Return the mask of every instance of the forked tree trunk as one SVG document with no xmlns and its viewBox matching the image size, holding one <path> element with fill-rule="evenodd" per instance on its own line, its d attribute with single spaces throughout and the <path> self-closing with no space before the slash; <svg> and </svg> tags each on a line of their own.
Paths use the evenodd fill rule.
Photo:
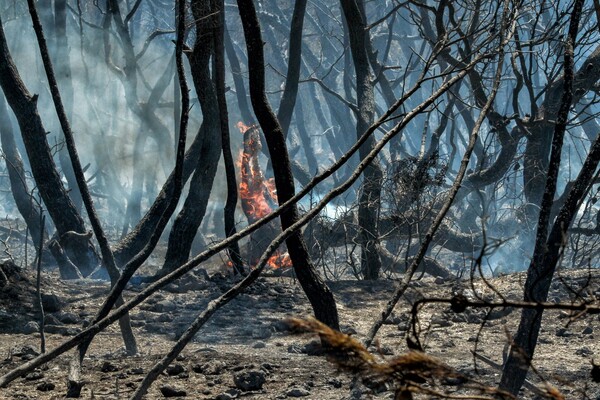
<svg viewBox="0 0 600 400">
<path fill-rule="evenodd" d="M 265 69 L 262 36 L 253 0 L 238 0 L 238 6 L 241 18 L 248 52 L 250 93 L 252 105 L 256 116 L 265 135 L 275 174 L 275 180 L 279 204 L 283 203 L 295 195 L 294 181 L 291 171 L 289 158 L 282 129 L 266 98 L 265 89 Z M 288 249 L 297 277 L 313 308 L 316 318 L 335 329 L 339 329 L 339 321 L 334 298 L 332 293 L 317 273 L 311 260 L 306 246 L 300 232 L 295 232 L 286 241 Z M 282 228 L 286 229 L 299 219 L 297 207 L 294 205 L 280 215 Z"/>
<path fill-rule="evenodd" d="M 161 274 L 166 273 L 186 262 L 189 256 L 193 240 L 204 217 L 221 153 L 221 138 L 219 112 L 215 86 L 211 76 L 210 62 L 214 47 L 213 35 L 219 20 L 217 10 L 216 0 L 192 2 L 192 11 L 196 25 L 196 39 L 193 52 L 190 59 L 193 80 L 199 98 L 203 116 L 203 122 L 198 134 L 202 139 L 202 144 L 195 171 L 191 181 L 189 192 L 183 207 L 176 219 L 169 237 L 169 242 L 167 252 Z"/>
</svg>

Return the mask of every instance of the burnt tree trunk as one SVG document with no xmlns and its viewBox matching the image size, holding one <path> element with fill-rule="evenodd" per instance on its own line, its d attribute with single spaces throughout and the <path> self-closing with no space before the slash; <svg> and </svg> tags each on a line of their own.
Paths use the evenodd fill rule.
<svg viewBox="0 0 600 400">
<path fill-rule="evenodd" d="M 32 170 L 33 176 L 38 186 L 39 192 L 56 227 L 60 242 L 69 257 L 85 276 L 89 275 L 99 263 L 99 258 L 86 233 L 84 222 L 69 197 L 63 185 L 52 156 L 46 136 L 46 130 L 37 111 L 37 95 L 31 95 L 28 91 L 20 77 L 9 51 L 3 29 L 0 25 L 0 84 L 14 113 L 17 118 Z M 68 234 L 73 232 L 77 235 Z"/>
<path fill-rule="evenodd" d="M 235 212 L 238 198 L 236 172 L 230 145 L 230 136 L 228 111 L 225 93 L 225 54 L 224 43 L 225 21 L 225 9 L 224 0 L 219 0 L 217 4 L 219 8 L 219 23 L 214 36 L 214 51 L 215 62 L 214 62 L 216 85 L 216 92 L 219 109 L 219 117 L 221 134 L 222 148 L 227 184 L 227 197 L 224 209 L 224 224 L 226 237 L 229 237 L 237 233 L 235 222 Z M 238 242 L 234 242 L 229 246 L 228 253 L 234 269 L 238 273 L 244 273 L 244 268 L 239 246 Z"/>
<path fill-rule="evenodd" d="M 55 72 L 61 88 L 61 92 L 68 116 L 72 119 L 72 114 L 74 95 L 69 55 L 69 48 L 66 23 L 67 19 L 67 4 L 66 0 L 55 0 L 54 5 L 54 30 L 56 42 L 56 48 L 54 60 Z M 62 146 L 59 152 L 59 159 L 61 167 L 69 186 L 69 194 L 77 210 L 81 211 L 83 203 L 82 197 L 78 187 L 75 175 L 68 152 L 65 146 Z"/>
<path fill-rule="evenodd" d="M 361 271 L 365 279 L 378 279 L 381 268 L 381 262 L 378 250 L 379 235 L 378 230 L 378 213 L 381 195 L 381 187 L 383 176 L 378 162 L 375 160 L 365 169 L 359 201 L 358 221 L 360 230 L 359 241 L 361 248 Z M 341 1 L 342 7 L 347 23 L 349 40 L 356 73 L 356 87 L 358 108 L 356 133 L 358 139 L 365 133 L 373 121 L 374 111 L 374 96 L 370 73 L 370 69 L 366 47 L 367 39 L 365 23 L 362 17 L 357 2 L 353 1 Z M 372 136 L 359 149 L 360 159 L 364 159 L 374 146 L 374 140 Z"/>
<path fill-rule="evenodd" d="M 242 118 L 245 124 L 250 124 L 254 123 L 254 118 L 249 106 L 246 95 L 246 91 L 243 79 L 243 74 L 241 68 L 240 62 L 238 57 L 230 35 L 225 26 L 224 37 L 224 43 L 225 49 L 229 63 L 234 84 L 235 91 L 238 103 L 238 107 Z"/>
<path fill-rule="evenodd" d="M 565 43 L 564 74 L 561 80 L 562 86 L 562 95 L 552 139 L 545 187 L 541 201 L 534 254 L 528 269 L 524 290 L 524 300 L 530 302 L 547 302 L 549 289 L 568 236 L 567 232 L 583 198 L 593 182 L 596 169 L 600 160 L 600 140 L 596 139 L 561 209 L 548 235 L 553 199 L 555 195 L 561 160 L 561 151 L 568 121 L 569 113 L 573 101 L 574 65 L 574 49 L 584 0 L 576 0 L 574 4 L 567 38 Z M 524 381 L 537 344 L 544 308 L 522 310 L 519 326 L 510 349 L 509 355 L 504 365 L 499 388 L 517 395 Z"/>
<path fill-rule="evenodd" d="M 204 217 L 221 153 L 221 135 L 218 103 L 215 86 L 211 76 L 210 65 L 211 58 L 214 48 L 214 36 L 220 20 L 218 11 L 217 0 L 192 2 L 192 11 L 196 25 L 196 39 L 193 52 L 190 57 L 193 81 L 199 98 L 203 116 L 203 122 L 198 134 L 202 139 L 202 144 L 196 167 L 191 181 L 188 195 L 181 211 L 175 221 L 169 237 L 169 242 L 164 264 L 160 274 L 167 273 L 187 261 L 189 256 L 193 240 Z"/>
<path fill-rule="evenodd" d="M 40 223 L 41 219 L 40 217 L 41 211 L 39 204 L 34 201 L 33 192 L 29 189 L 27 184 L 24 165 L 15 143 L 14 134 L 8 112 L 4 95 L 0 93 L 0 139 L 7 167 L 11 188 L 11 192 L 15 201 L 18 210 L 25 221 L 31 234 L 32 240 L 37 250 L 40 244 L 37 238 L 42 237 L 41 232 L 42 228 Z"/>
<path fill-rule="evenodd" d="M 238 6 L 242 22 L 247 47 L 249 63 L 249 71 L 250 95 L 255 114 L 265 135 L 274 171 L 279 204 L 283 203 L 295 195 L 294 181 L 291 171 L 289 158 L 282 129 L 266 98 L 265 89 L 265 68 L 262 36 L 253 0 L 238 0 Z M 316 318 L 335 329 L 339 328 L 339 321 L 334 297 L 325 283 L 316 272 L 301 234 L 297 230 L 286 241 L 288 249 L 297 277 L 313 308 Z M 280 217 L 283 230 L 289 227 L 299 219 L 297 207 L 292 204 Z"/>
<path fill-rule="evenodd" d="M 277 117 L 280 122 L 284 136 L 287 137 L 297 97 L 299 79 L 301 66 L 302 38 L 304 18 L 306 11 L 307 0 L 296 0 L 292 17 L 291 24 L 289 42 L 289 53 L 288 66 L 284 90 L 278 110 Z"/>
</svg>

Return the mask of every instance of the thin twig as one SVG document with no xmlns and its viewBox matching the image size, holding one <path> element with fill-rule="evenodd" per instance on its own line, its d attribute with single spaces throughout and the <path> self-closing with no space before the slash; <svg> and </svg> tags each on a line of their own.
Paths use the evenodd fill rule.
<svg viewBox="0 0 600 400">
<path fill-rule="evenodd" d="M 38 248 L 37 261 L 37 275 L 36 284 L 37 298 L 40 312 L 39 321 L 40 343 L 40 351 L 42 354 L 46 352 L 45 329 L 44 331 L 45 319 L 45 315 L 43 307 L 42 297 L 41 292 L 41 265 L 43 249 L 45 221 L 45 216 L 42 212 L 40 215 L 40 235 Z"/>
</svg>

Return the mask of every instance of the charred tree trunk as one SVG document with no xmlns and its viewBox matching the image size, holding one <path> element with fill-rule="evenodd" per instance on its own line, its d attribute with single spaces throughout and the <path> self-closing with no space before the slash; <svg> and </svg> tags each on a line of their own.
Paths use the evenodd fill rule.
<svg viewBox="0 0 600 400">
<path fill-rule="evenodd" d="M 23 162 L 19 153 L 15 142 L 14 135 L 5 100 L 4 95 L 0 93 L 0 139 L 7 167 L 11 187 L 11 191 L 18 210 L 25 221 L 29 230 L 31 233 L 32 241 L 37 249 L 39 245 L 37 238 L 42 237 L 41 232 L 42 228 L 40 223 L 41 208 L 34 200 L 33 193 L 28 187 Z"/>
<path fill-rule="evenodd" d="M 249 106 L 246 95 L 246 92 L 240 62 L 231 38 L 226 28 L 225 30 L 224 35 L 224 44 L 230 67 L 235 89 L 236 96 L 238 101 L 238 107 L 245 124 L 250 124 L 254 123 L 254 118 Z"/>
<path fill-rule="evenodd" d="M 67 18 L 67 4 L 66 0 L 55 0 L 54 5 L 54 24 L 56 39 L 56 50 L 54 60 L 56 75 L 61 85 L 61 91 L 69 118 L 72 116 L 73 100 L 74 94 L 69 55 L 69 46 L 66 32 L 67 28 L 66 24 Z M 69 186 L 69 194 L 77 210 L 81 211 L 83 203 L 82 197 L 78 187 L 74 171 L 66 147 L 63 146 L 59 152 L 59 159 L 61 167 Z"/>
<path fill-rule="evenodd" d="M 277 117 L 280 122 L 284 136 L 287 137 L 297 96 L 299 79 L 301 66 L 302 38 L 304 18 L 306 11 L 307 0 L 296 0 L 292 17 L 289 40 L 289 54 L 288 65 L 284 90 L 278 110 Z"/>
<path fill-rule="evenodd" d="M 224 0 L 218 0 L 219 14 L 219 23 L 214 36 L 216 91 L 219 109 L 222 150 L 225 168 L 227 184 L 227 197 L 224 209 L 224 224 L 226 237 L 229 237 L 237 233 L 235 223 L 235 212 L 238 198 L 236 172 L 232 154 L 231 153 L 229 123 L 228 110 L 225 92 L 225 60 L 224 39 L 225 25 Z M 243 263 L 238 242 L 234 242 L 229 247 L 228 253 L 234 269 L 238 273 L 244 273 L 244 268 Z"/>
<path fill-rule="evenodd" d="M 218 102 L 214 83 L 211 76 L 210 65 L 211 56 L 214 50 L 214 36 L 220 20 L 218 11 L 217 0 L 192 2 L 192 11 L 196 25 L 196 39 L 190 59 L 193 80 L 199 98 L 203 116 L 203 122 L 198 134 L 202 139 L 202 144 L 195 171 L 191 181 L 189 192 L 183 207 L 176 219 L 169 237 L 169 242 L 164 264 L 160 274 L 167 273 L 187 261 L 189 256 L 193 240 L 204 217 L 217 168 L 221 152 L 221 135 Z"/>
<path fill-rule="evenodd" d="M 381 194 L 382 173 L 378 162 L 374 160 L 366 169 L 363 176 L 363 182 L 359 199 L 358 223 L 360 231 L 359 242 L 361 246 L 361 271 L 365 279 L 378 279 L 381 268 L 381 261 L 378 252 L 379 235 L 378 230 L 378 216 Z M 374 108 L 374 93 L 369 70 L 370 68 L 366 48 L 367 38 L 365 26 L 365 22 L 362 17 L 357 3 L 353 0 L 340 2 L 347 22 L 350 46 L 356 72 L 356 88 L 358 109 L 356 130 L 358 139 L 364 134 L 373 122 Z M 365 158 L 374 145 L 374 140 L 372 136 L 361 146 L 359 151 L 361 159 Z"/>
<path fill-rule="evenodd" d="M 251 101 L 256 115 L 265 135 L 275 173 L 275 180 L 279 203 L 281 204 L 295 195 L 295 188 L 290 166 L 290 162 L 282 129 L 266 98 L 265 91 L 265 68 L 262 36 L 253 0 L 238 0 L 238 5 L 246 41 L 249 63 Z M 335 329 L 339 328 L 339 321 L 334 296 L 316 272 L 311 260 L 306 246 L 300 232 L 295 232 L 286 241 L 288 249 L 297 277 L 313 308 L 316 318 Z M 297 207 L 294 205 L 281 214 L 281 222 L 283 230 L 289 227 L 299 219 Z"/>
<path fill-rule="evenodd" d="M 69 197 L 62 183 L 54 162 L 46 136 L 46 131 L 37 110 L 37 96 L 29 93 L 19 75 L 8 49 L 4 31 L 0 25 L 0 84 L 13 111 L 17 117 L 34 177 L 45 205 L 56 227 L 61 244 L 68 255 L 81 271 L 84 276 L 89 275 L 99 263 L 99 258 L 86 233 L 84 222 Z M 78 235 L 66 235 L 74 231 Z"/>
<path fill-rule="evenodd" d="M 565 44 L 563 87 L 561 100 L 551 145 L 552 146 L 543 196 L 541 202 L 534 253 L 527 274 L 524 290 L 524 300 L 530 302 L 546 302 L 556 267 L 564 250 L 569 228 L 583 198 L 591 185 L 600 160 L 600 140 L 596 139 L 549 233 L 550 219 L 560 166 L 562 145 L 567 126 L 569 114 L 573 99 L 574 65 L 574 49 L 584 0 L 576 0 L 572 11 L 567 40 Z M 522 310 L 519 326 L 503 369 L 500 385 L 500 389 L 506 390 L 512 394 L 517 395 L 524 381 L 537 344 L 544 308 Z"/>
</svg>

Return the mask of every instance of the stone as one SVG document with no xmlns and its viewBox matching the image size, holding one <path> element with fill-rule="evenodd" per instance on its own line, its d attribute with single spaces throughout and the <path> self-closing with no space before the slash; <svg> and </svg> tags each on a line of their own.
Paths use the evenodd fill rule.
<svg viewBox="0 0 600 400">
<path fill-rule="evenodd" d="M 171 314 L 167 313 L 161 313 L 156 319 L 157 322 L 171 322 L 173 321 L 173 317 Z"/>
<path fill-rule="evenodd" d="M 238 390 L 234 389 L 231 389 L 227 391 L 216 396 L 215 399 L 216 400 L 227 400 L 234 399 L 238 397 L 240 392 Z"/>
<path fill-rule="evenodd" d="M 44 324 L 45 326 L 50 325 L 57 325 L 55 326 L 63 325 L 63 324 L 55 315 L 51 314 L 47 314 L 44 318 Z"/>
<path fill-rule="evenodd" d="M 594 353 L 589 347 L 585 346 L 583 346 L 575 351 L 575 354 L 584 357 L 588 357 L 594 354 Z"/>
<path fill-rule="evenodd" d="M 164 385 L 160 387 L 160 390 L 164 397 L 186 397 L 188 393 L 184 390 L 173 386 L 168 385 Z"/>
<path fill-rule="evenodd" d="M 290 325 L 284 320 L 276 320 L 278 321 L 274 321 L 272 324 L 273 329 L 277 332 L 286 332 L 290 330 Z"/>
<path fill-rule="evenodd" d="M 80 323 L 81 319 L 77 314 L 71 312 L 67 312 L 61 311 L 55 314 L 56 317 L 61 323 L 66 324 L 78 324 Z"/>
<path fill-rule="evenodd" d="M 310 393 L 309 391 L 303 388 L 295 387 L 291 389 L 286 393 L 288 397 L 304 397 L 309 395 Z"/>
<path fill-rule="evenodd" d="M 36 390 L 44 392 L 51 391 L 55 389 L 55 384 L 54 384 L 50 382 L 43 382 L 36 386 Z"/>
<path fill-rule="evenodd" d="M 449 327 L 453 325 L 453 322 L 446 316 L 435 316 L 431 319 L 431 323 L 440 327 Z"/>
<path fill-rule="evenodd" d="M 514 308 L 512 307 L 507 307 L 503 308 L 496 308 L 491 311 L 488 316 L 488 320 L 495 320 L 500 319 L 507 316 L 511 313 L 513 312 Z"/>
<path fill-rule="evenodd" d="M 29 357 L 35 357 L 39 355 L 39 351 L 38 353 L 32 346 L 26 345 L 20 348 L 16 348 L 12 350 L 12 355 L 16 357 L 19 357 L 24 360 L 27 359 L 32 359 Z"/>
<path fill-rule="evenodd" d="M 143 368 L 139 367 L 135 367 L 137 368 L 133 368 L 127 372 L 131 375 L 139 375 L 144 374 L 144 372 Z"/>
<path fill-rule="evenodd" d="M 104 361 L 100 368 L 100 371 L 105 373 L 110 372 L 114 372 L 119 370 L 119 368 L 114 364 L 109 361 Z"/>
<path fill-rule="evenodd" d="M 336 378 L 333 378 L 329 380 L 328 379 L 327 383 L 335 388 L 341 388 L 342 386 L 342 381 Z"/>
<path fill-rule="evenodd" d="M 353 326 L 349 325 L 343 325 L 340 327 L 340 331 L 345 334 L 350 335 L 356 335 L 357 333 L 356 329 Z"/>
<path fill-rule="evenodd" d="M 561 337 L 567 337 L 572 336 L 572 332 L 567 329 L 567 328 L 562 327 L 562 328 L 557 329 L 556 334 L 556 336 Z"/>
<path fill-rule="evenodd" d="M 174 365 L 169 365 L 166 370 L 166 373 L 170 376 L 175 376 L 183 373 L 184 371 L 185 373 L 185 368 L 180 364 L 172 364 Z"/>
<path fill-rule="evenodd" d="M 59 296 L 57 296 L 53 294 L 43 294 L 41 295 L 42 301 L 42 305 L 45 312 L 51 313 L 60 311 L 62 307 L 62 303 L 58 297 Z"/>
<path fill-rule="evenodd" d="M 587 327 L 583 329 L 582 334 L 587 335 L 592 334 L 594 330 L 593 331 L 593 327 L 589 326 L 587 326 Z"/>
<path fill-rule="evenodd" d="M 258 370 L 251 370 L 249 371 L 243 371 L 236 373 L 233 377 L 235 386 L 239 389 L 243 391 L 253 391 L 260 390 L 266 381 L 266 376 L 265 372 Z"/>
<path fill-rule="evenodd" d="M 463 313 L 459 313 L 461 314 L 454 314 L 451 319 L 452 322 L 458 323 L 462 323 L 467 322 L 467 316 Z"/>
<path fill-rule="evenodd" d="M 36 333 L 40 331 L 39 325 L 38 323 L 33 321 L 28 321 L 23 328 L 23 333 L 26 334 L 31 334 Z"/>
<path fill-rule="evenodd" d="M 38 380 L 44 378 L 44 376 L 42 372 L 38 371 L 34 371 L 25 375 L 24 379 L 28 381 Z"/>
<path fill-rule="evenodd" d="M 258 349 L 267 347 L 266 346 L 266 343 L 262 341 L 258 341 L 252 345 L 252 348 Z"/>
<path fill-rule="evenodd" d="M 319 356 L 323 354 L 324 352 L 323 348 L 320 341 L 318 340 L 313 340 L 301 347 L 301 352 L 310 356 Z"/>
</svg>

